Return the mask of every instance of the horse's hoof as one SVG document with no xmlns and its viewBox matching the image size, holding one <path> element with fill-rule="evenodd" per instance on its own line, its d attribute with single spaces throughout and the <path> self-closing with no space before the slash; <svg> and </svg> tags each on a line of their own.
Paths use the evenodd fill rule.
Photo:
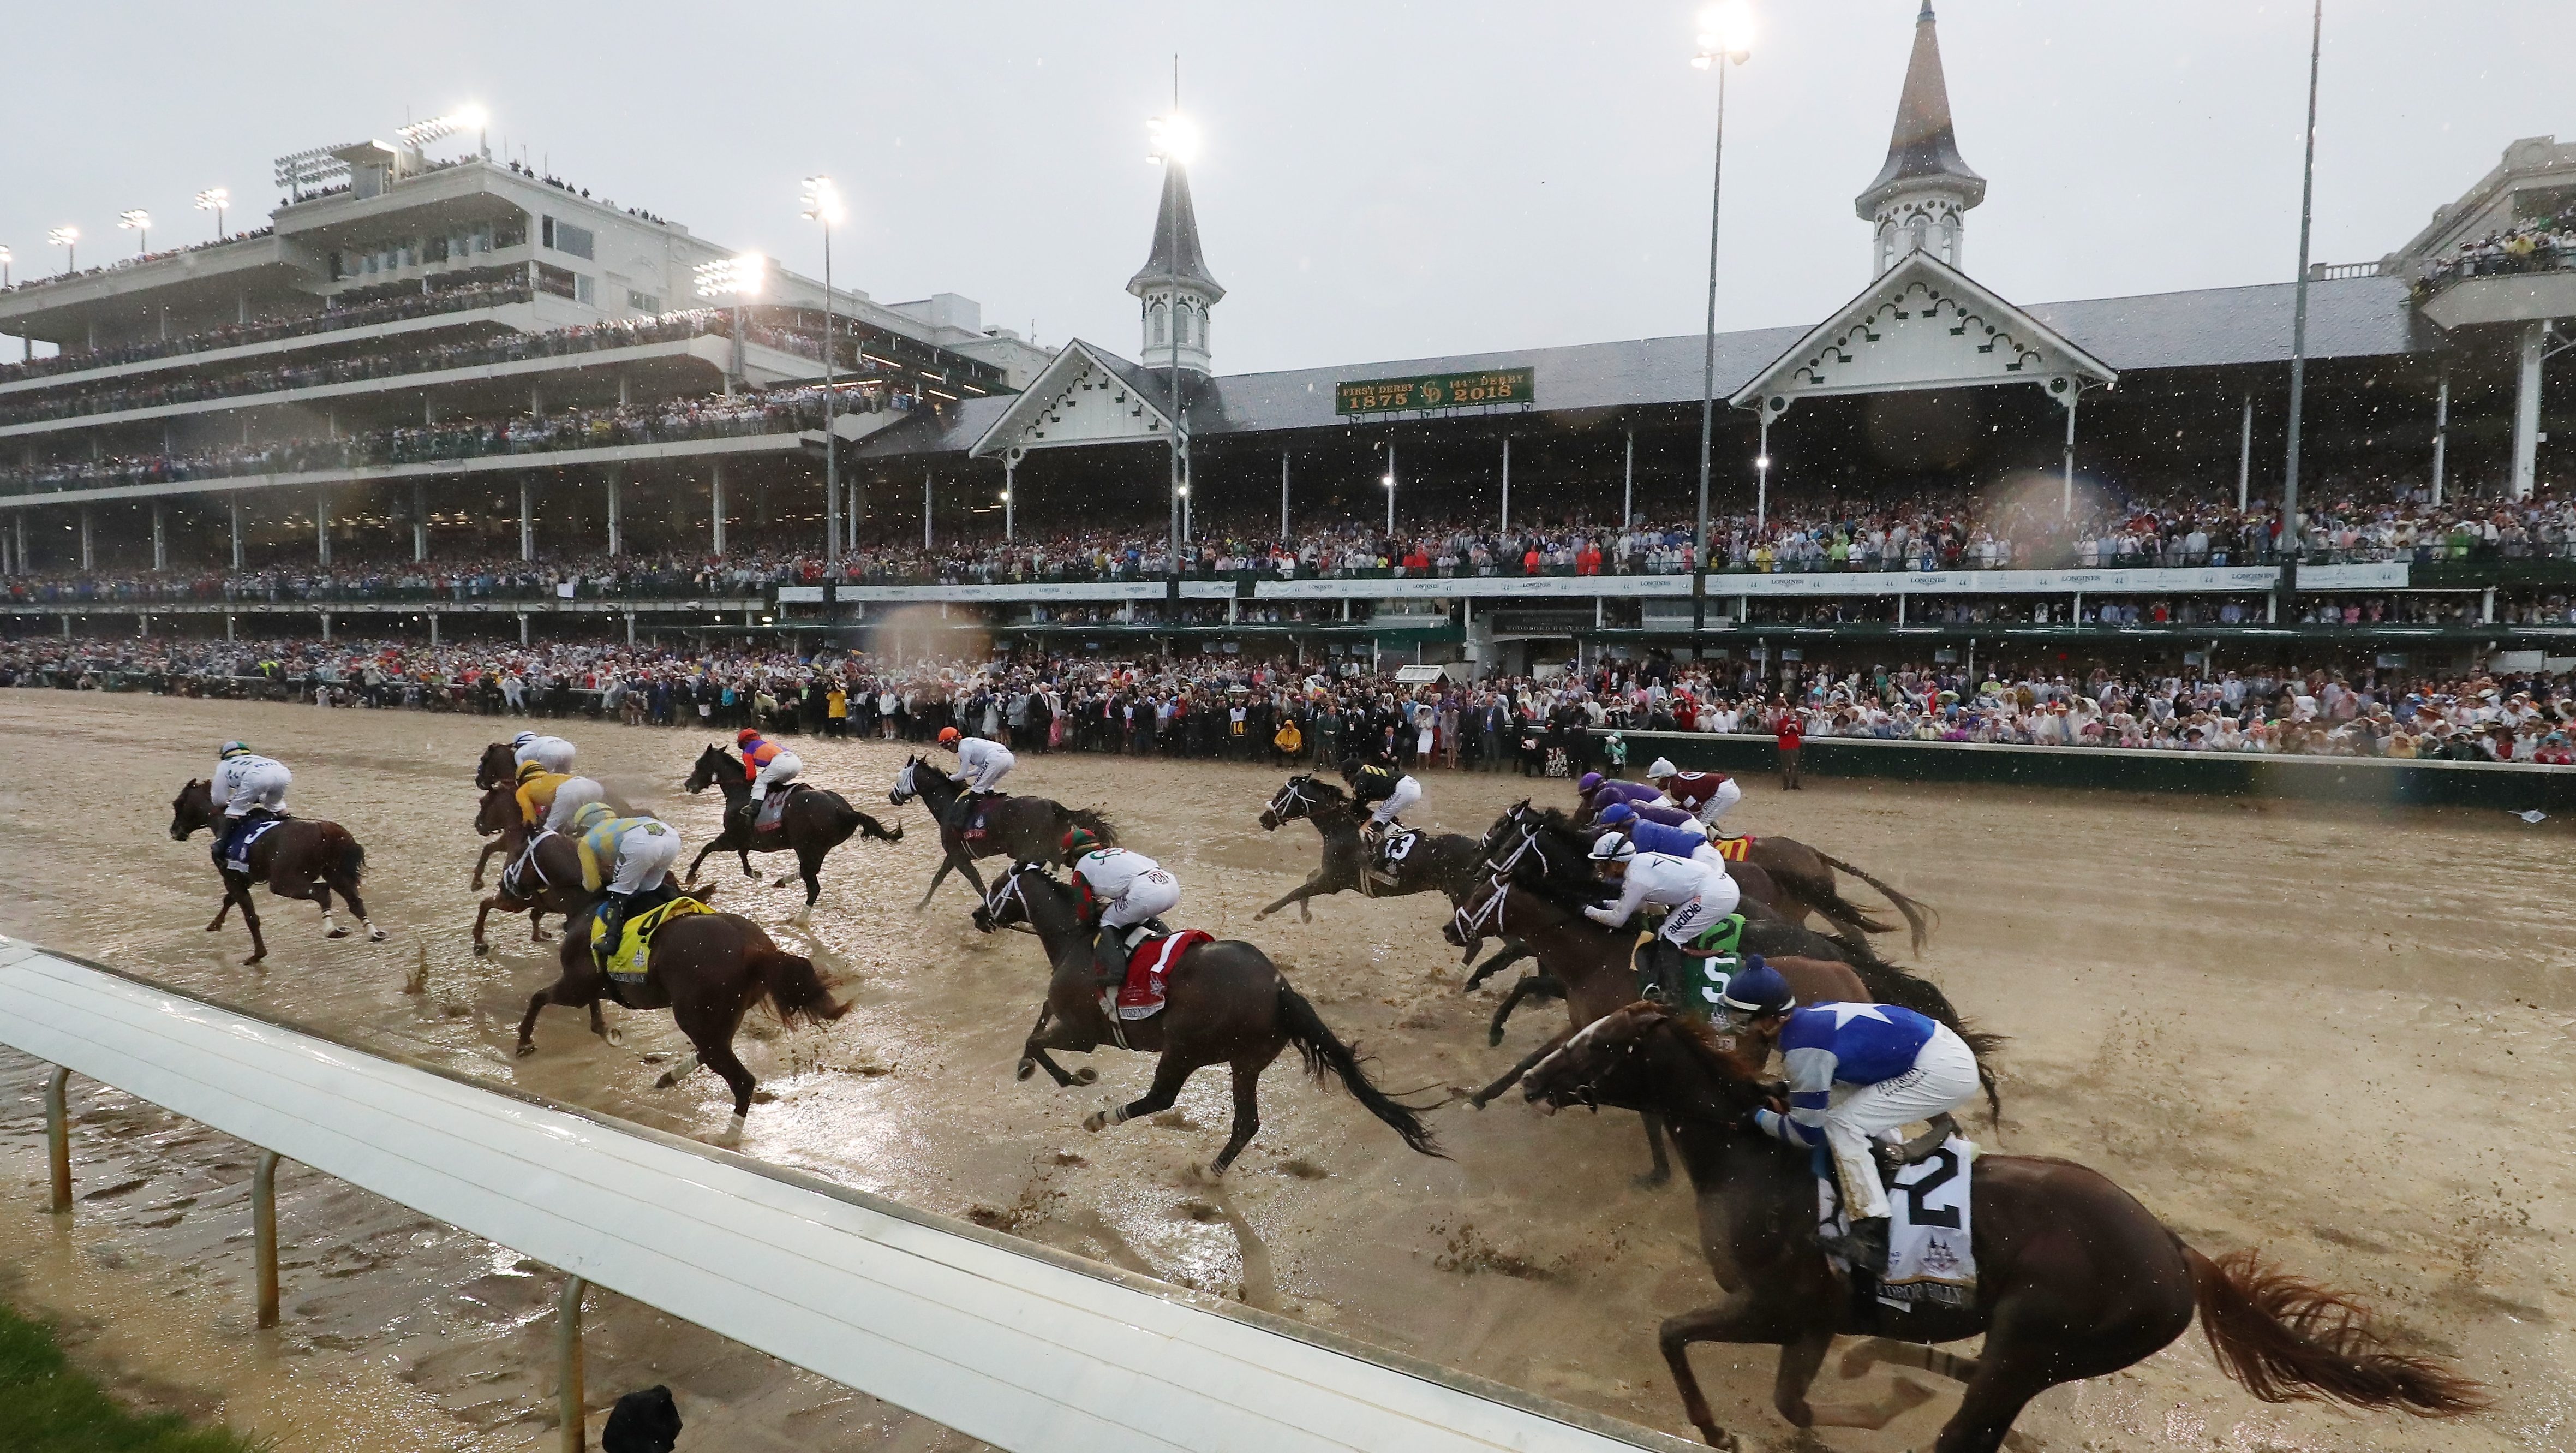
<svg viewBox="0 0 2576 1453">
<path fill-rule="evenodd" d="M 532 1041 L 523 1040 L 515 1048 L 515 1052 L 518 1057 L 528 1057 L 533 1055 L 535 1048 Z"/>
<path fill-rule="evenodd" d="M 775 1103 L 778 1097 L 774 1092 L 764 1089 L 754 1089 L 751 1098 L 752 1103 L 759 1104 Z"/>
<path fill-rule="evenodd" d="M 475 957 L 488 957 L 491 951 L 490 946 L 487 942 L 477 941 L 472 946 L 472 951 Z"/>
<path fill-rule="evenodd" d="M 610 1027 L 602 1036 L 606 1043 L 612 1047 L 622 1047 L 624 1040 L 622 1028 Z"/>
<path fill-rule="evenodd" d="M 1488 1047 L 1500 1047 L 1505 1038 L 1504 1032 L 1498 1029 L 1489 1030 Z"/>
<path fill-rule="evenodd" d="M 552 936 L 540 931 L 532 931 L 531 942 L 538 943 L 548 943 L 553 941 Z"/>
<path fill-rule="evenodd" d="M 673 1073 L 665 1072 L 654 1081 L 654 1089 L 669 1089 L 677 1082 Z"/>
<path fill-rule="evenodd" d="M 250 967 L 256 967 L 261 964 L 265 956 L 264 954 L 254 954 L 241 961 L 243 966 Z"/>
<path fill-rule="evenodd" d="M 327 931 L 325 937 L 332 939 L 343 939 L 351 936 L 351 931 L 343 927 L 336 927 Z"/>
<path fill-rule="evenodd" d="M 1024 1058 L 1018 1065 L 1015 1071 L 1015 1080 L 1024 1082 L 1031 1078 L 1036 1071 L 1037 1065 L 1033 1058 Z"/>
<path fill-rule="evenodd" d="M 369 931 L 368 938 L 370 942 L 383 942 L 390 938 L 389 932 L 380 928 L 374 928 Z"/>
<path fill-rule="evenodd" d="M 1071 1084 L 1078 1086 L 1086 1086 L 1096 1083 L 1099 1077 L 1097 1070 L 1092 1067 L 1084 1066 L 1071 1073 Z"/>
<path fill-rule="evenodd" d="M 1251 922 L 1258 923 L 1264 921 L 1268 915 L 1268 911 L 1264 910 L 1255 913 L 1252 918 Z"/>
<path fill-rule="evenodd" d="M 1106 1111 L 1094 1111 L 1083 1120 L 1083 1128 L 1088 1132 L 1097 1133 L 1104 1129 L 1109 1121 Z"/>
<path fill-rule="evenodd" d="M 1651 1171 L 1632 1178 L 1632 1185 L 1641 1190 L 1654 1190 L 1662 1188 L 1670 1183 L 1671 1175 L 1669 1170 Z"/>
</svg>

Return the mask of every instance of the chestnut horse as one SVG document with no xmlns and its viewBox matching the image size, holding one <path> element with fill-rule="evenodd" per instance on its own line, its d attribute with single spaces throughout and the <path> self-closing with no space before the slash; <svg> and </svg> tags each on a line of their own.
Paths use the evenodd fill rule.
<svg viewBox="0 0 2576 1453">
<path fill-rule="evenodd" d="M 539 881 L 516 884 L 523 892 L 532 887 L 538 891 L 524 899 L 510 895 L 507 868 L 518 861 L 526 846 L 528 834 L 515 788 L 504 783 L 485 791 L 474 822 L 477 834 L 494 838 L 477 862 L 472 888 L 483 888 L 483 861 L 495 850 L 502 854 L 505 866 L 502 889 L 480 902 L 472 933 L 473 952 L 479 957 L 490 953 L 484 927 L 489 914 L 496 909 L 510 915 L 525 911 L 531 919 L 531 942 L 548 942 L 540 924 L 544 914 L 555 913 L 568 919 L 590 907 L 598 895 L 584 886 L 578 851 L 572 837 L 560 833 L 539 843 L 532 865 Z"/>
<path fill-rule="evenodd" d="M 2356 1408 L 2451 1418 L 2485 1405 L 2481 1387 L 2439 1361 L 2395 1352 L 2364 1310 L 2346 1296 L 2265 1265 L 2251 1248 L 2214 1260 L 2191 1246 L 2107 1177 L 2062 1159 L 1980 1155 L 1972 1170 L 1970 1231 L 1978 1278 L 1973 1306 L 1915 1305 L 1901 1312 L 1856 1299 L 1817 1243 L 1819 1191 L 1810 1156 L 1745 1126 L 1771 1093 L 1727 1036 L 1640 1002 L 1595 1021 L 1527 1075 L 1525 1096 L 1549 1111 L 1576 1103 L 1643 1111 L 1669 1124 L 1698 1198 L 1701 1247 L 1727 1299 L 1663 1321 L 1658 1338 L 1691 1422 L 1712 1446 L 1741 1446 L 1717 1426 L 1687 1356 L 1693 1342 L 1780 1345 L 1773 1404 L 1792 1426 L 1880 1426 L 1901 1409 L 1814 1406 L 1806 1395 L 1837 1334 L 1894 1338 L 1857 1347 L 1844 1365 L 1898 1359 L 1966 1382 L 1964 1401 L 1939 1434 L 1935 1453 L 1994 1453 L 2029 1400 L 2049 1387 L 2133 1367 L 2186 1331 L 2196 1310 L 2218 1366 L 2264 1402 L 2324 1398 Z M 1984 1335 L 1974 1360 L 1936 1352 L 1925 1345 Z"/>
<path fill-rule="evenodd" d="M 240 907 L 254 950 L 243 962 L 254 966 L 268 953 L 250 891 L 253 884 L 264 883 L 277 896 L 315 901 L 321 909 L 327 938 L 344 938 L 350 934 L 333 920 L 330 897 L 336 890 L 359 920 L 371 941 L 384 941 L 389 935 L 370 921 L 358 892 L 365 866 L 364 849 L 345 828 L 325 820 L 285 818 L 254 841 L 247 856 L 248 874 L 237 874 L 218 866 L 225 896 L 206 932 L 219 932 L 233 907 Z M 225 822 L 206 780 L 190 779 L 173 799 L 170 837 L 183 843 L 200 828 L 221 834 Z"/>
</svg>

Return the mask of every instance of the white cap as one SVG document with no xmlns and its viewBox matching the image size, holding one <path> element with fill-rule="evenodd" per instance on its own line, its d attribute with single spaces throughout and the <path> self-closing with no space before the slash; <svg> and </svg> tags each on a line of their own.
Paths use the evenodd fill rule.
<svg viewBox="0 0 2576 1453">
<path fill-rule="evenodd" d="M 1678 775 L 1678 769 L 1668 758 L 1659 757 L 1648 767 L 1645 775 L 1650 778 L 1658 778 Z"/>
<path fill-rule="evenodd" d="M 1595 861 L 1627 861 L 1634 858 L 1636 849 L 1626 834 L 1619 832 L 1609 832 L 1596 839 L 1590 851 L 1589 857 Z"/>
</svg>

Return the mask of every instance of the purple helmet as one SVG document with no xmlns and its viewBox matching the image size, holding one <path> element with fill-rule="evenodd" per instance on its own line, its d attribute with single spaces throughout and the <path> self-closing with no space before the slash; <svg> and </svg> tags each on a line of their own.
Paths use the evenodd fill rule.
<svg viewBox="0 0 2576 1453">
<path fill-rule="evenodd" d="M 1602 773 L 1595 771 L 1586 773 L 1577 781 L 1578 793 L 1587 797 L 1605 781 Z"/>
</svg>

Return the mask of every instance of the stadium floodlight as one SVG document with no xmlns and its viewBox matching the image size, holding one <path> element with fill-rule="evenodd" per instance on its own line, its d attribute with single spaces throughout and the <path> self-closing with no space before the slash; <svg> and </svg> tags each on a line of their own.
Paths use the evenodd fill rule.
<svg viewBox="0 0 2576 1453">
<path fill-rule="evenodd" d="M 398 128 L 395 133 L 405 146 L 418 151 L 430 143 L 449 136 L 469 131 L 480 133 L 487 123 L 488 115 L 480 105 L 469 105 L 446 114 Z"/>
<path fill-rule="evenodd" d="M 1703 12 L 1700 20 L 1697 47 L 1692 63 L 1695 68 L 1708 69 L 1721 57 L 1739 64 L 1749 57 L 1755 33 L 1754 17 L 1749 0 L 1725 0 Z"/>
<path fill-rule="evenodd" d="M 350 175 L 350 163 L 337 154 L 347 147 L 314 148 L 280 157 L 273 162 L 275 185 L 289 190 L 291 199 L 300 200 L 303 191 L 320 188 L 323 184 Z"/>
<path fill-rule="evenodd" d="M 1169 161 L 1186 166 L 1194 162 L 1199 152 L 1201 137 L 1195 122 L 1185 115 L 1176 111 L 1148 118 L 1149 144 L 1147 159 L 1150 165 Z"/>
<path fill-rule="evenodd" d="M 806 177 L 803 184 L 801 216 L 823 223 L 827 228 L 841 223 L 846 217 L 845 205 L 835 183 L 826 175 Z"/>
<path fill-rule="evenodd" d="M 151 225 L 151 218 L 147 210 L 137 208 L 119 213 L 118 227 L 122 230 L 135 230 L 138 234 L 138 258 L 148 252 L 148 235 Z"/>
<path fill-rule="evenodd" d="M 225 233 L 225 214 L 229 204 L 228 188 L 214 187 L 199 191 L 195 196 L 193 204 L 197 210 L 212 210 L 216 215 L 216 240 L 221 241 Z"/>
<path fill-rule="evenodd" d="M 766 287 L 767 259 L 762 254 L 750 253 L 697 264 L 693 269 L 696 294 L 701 297 L 743 299 L 758 297 Z"/>
<path fill-rule="evenodd" d="M 76 245 L 81 234 L 77 226 L 64 226 L 49 230 L 48 244 L 63 247 L 67 250 L 66 275 L 76 271 Z"/>
</svg>

